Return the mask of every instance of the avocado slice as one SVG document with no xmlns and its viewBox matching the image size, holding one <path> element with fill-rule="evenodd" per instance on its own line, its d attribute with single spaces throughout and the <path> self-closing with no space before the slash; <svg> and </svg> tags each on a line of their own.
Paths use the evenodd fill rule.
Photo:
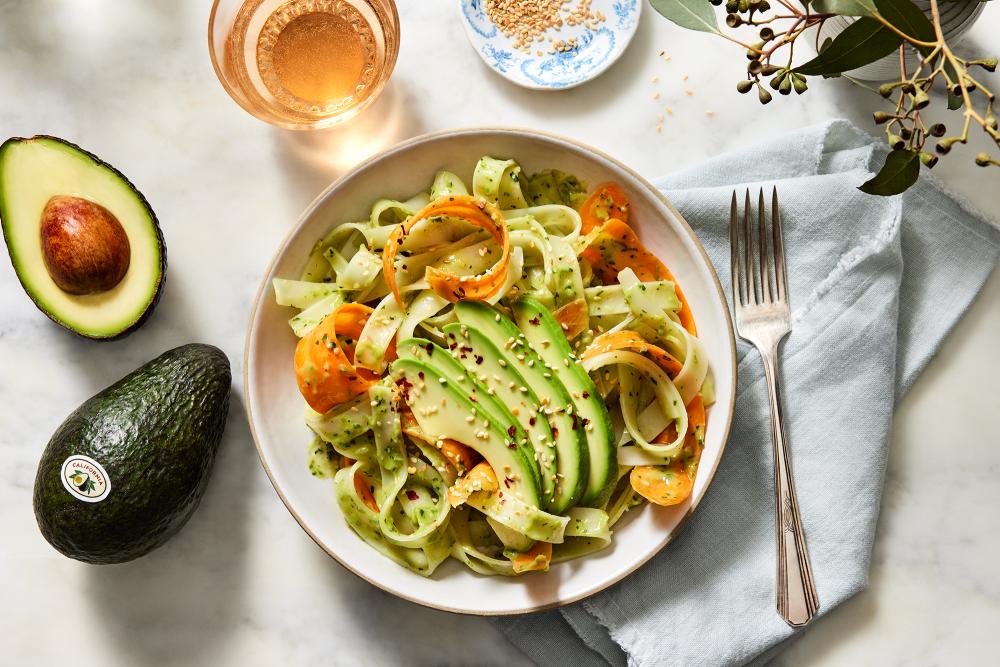
<svg viewBox="0 0 1000 667">
<path fill-rule="evenodd" d="M 573 404 L 570 394 L 557 375 L 546 368 L 543 361 L 531 347 L 523 344 L 523 335 L 509 318 L 482 302 L 462 301 L 455 305 L 455 313 L 462 325 L 449 325 L 444 331 L 459 348 L 470 347 L 473 355 L 459 358 L 464 363 L 491 360 L 492 371 L 487 374 L 488 384 L 504 402 L 516 401 L 517 394 L 523 394 L 532 408 L 526 415 L 530 417 L 546 416 L 552 438 L 548 442 L 555 444 L 555 471 L 558 475 L 551 495 L 546 496 L 550 512 L 563 513 L 582 498 L 587 482 L 589 466 L 584 433 L 578 418 L 564 408 Z M 554 471 L 550 464 L 542 469 L 543 476 Z M 510 391 L 510 382 L 515 382 L 514 392 Z M 498 383 L 494 375 L 501 378 Z"/>
<path fill-rule="evenodd" d="M 432 437 L 456 440 L 478 451 L 492 468 L 503 486 L 502 492 L 510 492 L 527 504 L 540 508 L 540 488 L 533 459 L 524 433 L 514 421 L 504 423 L 480 405 L 468 388 L 450 379 L 430 363 L 409 358 L 400 358 L 392 363 L 391 369 L 396 384 L 402 389 L 404 401 L 409 405 L 417 422 L 423 431 Z"/>
<path fill-rule="evenodd" d="M 590 461 L 589 475 L 586 490 L 579 504 L 586 507 L 603 507 L 613 491 L 617 478 L 617 457 L 610 417 L 606 406 L 589 375 L 579 364 L 561 327 L 551 313 L 536 299 L 529 297 L 521 297 L 512 304 L 515 321 L 523 333 L 529 346 L 538 352 L 545 363 L 569 390 L 576 413 L 582 419 Z"/>
<path fill-rule="evenodd" d="M 447 350 L 426 339 L 413 337 L 399 342 L 397 346 L 398 357 L 412 359 L 426 363 L 432 366 L 443 376 L 467 392 L 470 400 L 483 410 L 487 412 L 501 425 L 520 424 L 519 420 L 513 415 L 508 407 L 495 393 L 491 393 L 476 377 L 470 375 L 456 357 Z M 532 476 L 540 485 L 542 480 L 539 463 L 533 456 L 529 456 Z M 528 443 L 520 443 L 526 434 L 516 431 L 519 444 L 523 448 Z M 529 455 L 532 449 L 524 449 Z"/>
<path fill-rule="evenodd" d="M 499 351 L 485 336 L 476 329 L 452 323 L 444 328 L 449 351 L 468 375 L 477 380 L 504 408 L 526 433 L 532 446 L 532 455 L 539 468 L 544 508 L 553 511 L 553 503 L 557 478 L 556 455 L 553 436 L 544 415 L 538 413 L 540 406 L 538 399 L 518 371 L 506 363 Z"/>
<path fill-rule="evenodd" d="M 231 384 L 230 363 L 222 351 L 210 345 L 188 344 L 166 352 L 87 400 L 62 423 L 50 440 L 40 460 L 34 485 L 33 506 L 41 533 L 50 544 L 66 556 L 89 563 L 119 563 L 135 559 L 158 547 L 180 530 L 194 512 L 206 488 L 226 422 Z"/>
<path fill-rule="evenodd" d="M 161 295 L 166 272 L 166 247 L 156 218 L 145 198 L 121 172 L 74 144 L 48 135 L 29 138 L 10 138 L 0 146 L 0 221 L 11 261 L 23 288 L 39 309 L 55 322 L 81 336 L 101 340 L 120 338 L 135 330 L 148 318 Z"/>
</svg>

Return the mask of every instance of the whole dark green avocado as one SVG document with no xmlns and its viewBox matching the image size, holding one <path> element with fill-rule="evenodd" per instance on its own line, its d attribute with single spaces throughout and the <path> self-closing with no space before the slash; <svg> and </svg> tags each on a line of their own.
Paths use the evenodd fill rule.
<svg viewBox="0 0 1000 667">
<path fill-rule="evenodd" d="M 205 490 L 226 424 L 231 384 L 230 364 L 224 353 L 212 345 L 188 344 L 166 352 L 84 402 L 55 432 L 42 455 L 35 481 L 33 501 L 37 521 L 44 538 L 63 555 L 85 562 L 99 564 L 126 562 L 139 557 L 161 545 L 181 529 L 195 510 Z M 98 502 L 84 502 L 67 491 L 62 480 L 62 464 L 73 455 L 89 456 L 104 467 L 111 485 L 109 496 Z"/>
</svg>

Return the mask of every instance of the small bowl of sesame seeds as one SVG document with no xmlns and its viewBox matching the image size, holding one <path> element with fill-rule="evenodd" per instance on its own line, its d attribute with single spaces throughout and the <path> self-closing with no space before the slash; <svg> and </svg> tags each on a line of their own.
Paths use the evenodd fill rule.
<svg viewBox="0 0 1000 667">
<path fill-rule="evenodd" d="M 626 49 L 637 29 L 642 7 L 640 0 L 460 0 L 460 7 L 467 35 L 474 49 L 490 68 L 514 83 L 532 89 L 555 90 L 573 87 L 595 78 L 611 66 Z"/>
</svg>

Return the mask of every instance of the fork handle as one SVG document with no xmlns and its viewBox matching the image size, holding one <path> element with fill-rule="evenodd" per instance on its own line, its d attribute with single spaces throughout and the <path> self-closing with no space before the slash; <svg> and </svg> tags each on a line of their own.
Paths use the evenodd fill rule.
<svg viewBox="0 0 1000 667">
<path fill-rule="evenodd" d="M 778 613 L 790 626 L 799 627 L 808 624 L 818 611 L 819 604 L 803 533 L 783 424 L 783 413 L 778 389 L 777 368 L 777 345 L 770 351 L 762 350 L 763 363 L 770 401 L 771 424 L 774 466 L 776 522 L 777 580 L 777 597 L 776 604 Z"/>
</svg>

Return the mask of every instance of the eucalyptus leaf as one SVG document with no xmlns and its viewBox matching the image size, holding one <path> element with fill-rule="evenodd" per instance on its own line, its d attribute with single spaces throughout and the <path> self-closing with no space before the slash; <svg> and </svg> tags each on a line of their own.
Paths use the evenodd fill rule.
<svg viewBox="0 0 1000 667">
<path fill-rule="evenodd" d="M 669 20 L 682 27 L 693 30 L 715 33 L 719 33 L 714 7 L 706 0 L 650 0 L 651 4 L 656 11 Z"/>
<path fill-rule="evenodd" d="M 916 151 L 906 150 L 897 150 L 889 153 L 883 166 L 873 178 L 859 187 L 862 191 L 872 195 L 887 196 L 900 194 L 916 182 L 919 175 L 920 165 L 919 155 Z"/>
<path fill-rule="evenodd" d="M 935 40 L 935 33 L 934 28 L 927 16 L 910 0 L 874 0 L 875 6 L 881 16 L 899 30 L 909 36 L 921 41 L 930 42 Z M 921 49 L 926 50 L 926 46 Z"/>
<path fill-rule="evenodd" d="M 844 16 L 870 16 L 874 14 L 876 10 L 873 0 L 813 0 L 808 4 L 812 13 L 827 13 L 836 14 Z"/>
<path fill-rule="evenodd" d="M 813 59 L 793 70 L 804 75 L 817 75 L 843 73 L 871 63 L 889 54 L 900 46 L 902 40 L 898 35 L 874 19 L 863 17 L 849 25 L 844 31 L 837 35 L 829 47 Z"/>
</svg>

